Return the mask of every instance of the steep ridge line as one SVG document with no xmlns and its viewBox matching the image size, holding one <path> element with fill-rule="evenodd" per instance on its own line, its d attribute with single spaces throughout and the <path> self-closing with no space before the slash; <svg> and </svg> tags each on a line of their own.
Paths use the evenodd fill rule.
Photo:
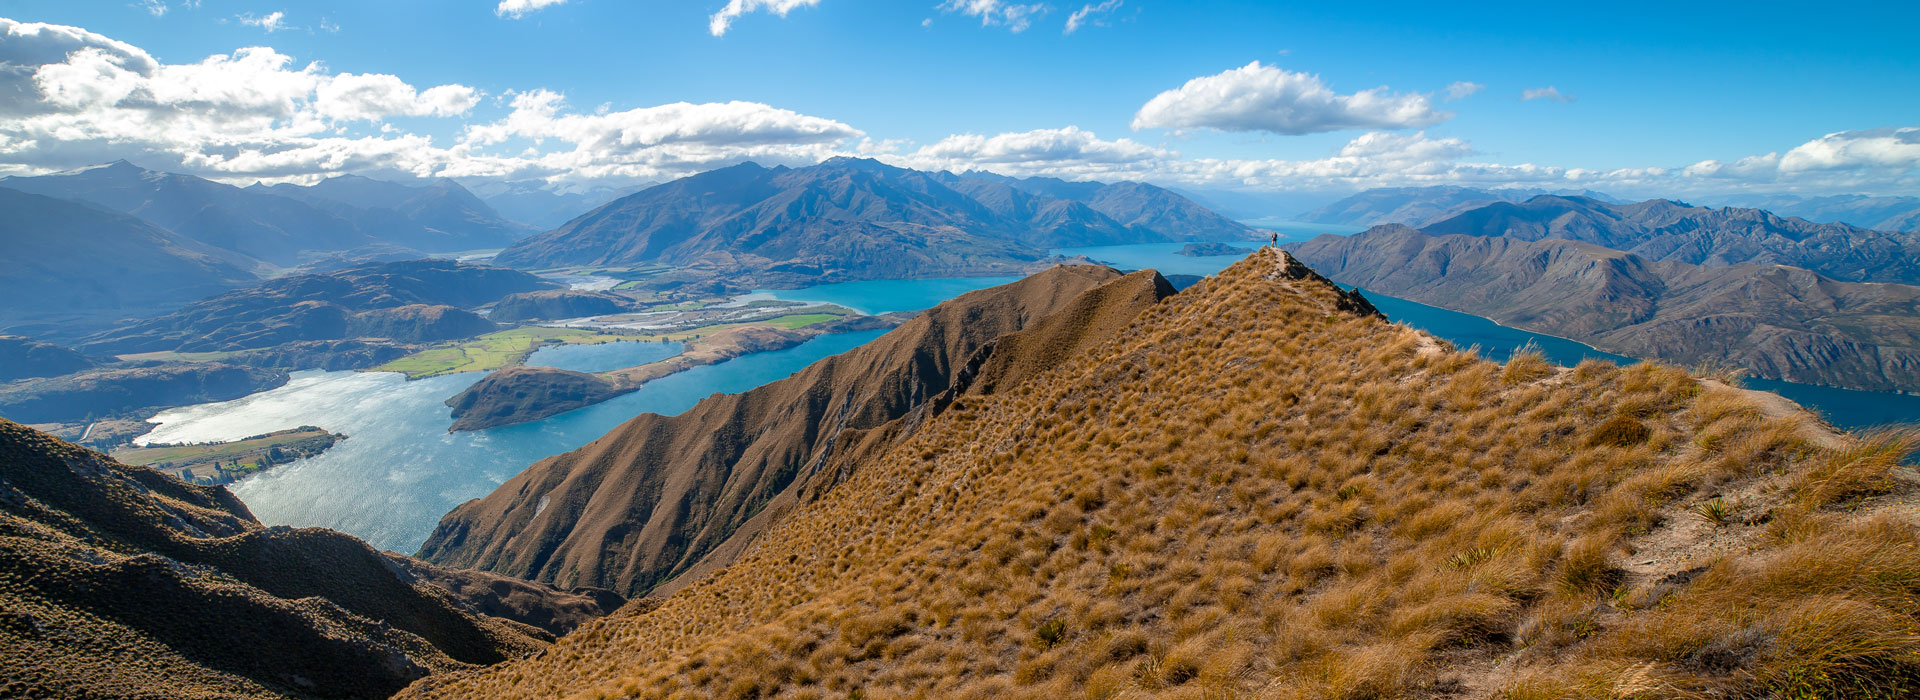
<svg viewBox="0 0 1920 700">
<path fill-rule="evenodd" d="M 767 519 L 755 517 L 800 495 L 782 495 L 797 485 L 823 485 L 803 466 L 826 464 L 815 457 L 841 436 L 824 429 L 836 424 L 850 434 L 886 425 L 949 388 L 956 369 L 987 343 L 1071 305 L 1081 293 L 1110 283 L 1120 285 L 1137 308 L 1172 292 L 1153 272 L 1124 277 L 1109 268 L 1062 265 L 1008 285 L 969 293 L 926 312 L 862 348 L 813 364 L 792 377 L 742 394 L 711 397 L 676 417 L 643 414 L 583 448 L 535 464 L 485 498 L 464 504 L 447 515 L 419 552 L 423 559 L 446 565 L 481 569 L 562 585 L 595 585 L 630 595 L 645 593 L 690 569 L 743 528 L 751 534 Z"/>
<path fill-rule="evenodd" d="M 793 698 L 1280 698 L 1901 696 L 1920 687 L 1920 565 L 1915 521 L 1892 506 L 1916 493 L 1887 474 L 1917 441 L 1912 435 L 1841 436 L 1839 448 L 1808 442 L 1806 413 L 1778 414 L 1668 367 L 1590 362 L 1564 370 L 1526 353 L 1501 366 L 1449 348 L 1433 353 L 1428 336 L 1367 314 L 1337 311 L 1346 294 L 1269 250 L 1150 308 L 1121 332 L 1018 384 L 986 396 L 967 395 L 772 527 L 733 563 L 664 599 L 585 627 L 537 657 L 421 681 L 400 697 Z"/>
</svg>

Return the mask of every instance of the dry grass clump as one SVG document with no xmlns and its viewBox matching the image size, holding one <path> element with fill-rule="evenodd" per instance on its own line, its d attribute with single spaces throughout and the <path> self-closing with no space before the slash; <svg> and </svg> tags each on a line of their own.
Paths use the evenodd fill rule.
<svg viewBox="0 0 1920 700">
<path fill-rule="evenodd" d="M 709 698 L 1420 698 L 1454 695 L 1515 697 L 1900 697 L 1920 668 L 1920 536 L 1905 520 L 1861 517 L 1911 441 L 1841 439 L 1836 449 L 1808 444 L 1796 419 L 1770 416 L 1732 389 L 1706 389 L 1683 371 L 1651 364 L 1622 368 L 1599 362 L 1544 372 L 1523 354 L 1507 367 L 1437 347 L 1414 331 L 1353 312 L 1325 281 L 1286 272 L 1265 252 L 1149 309 L 1127 331 L 1017 386 L 962 401 L 766 533 L 742 559 L 644 613 L 590 624 L 539 656 L 413 686 L 412 697 Z M 1708 526 L 1684 510 L 1719 493 L 1766 517 Z"/>
</svg>

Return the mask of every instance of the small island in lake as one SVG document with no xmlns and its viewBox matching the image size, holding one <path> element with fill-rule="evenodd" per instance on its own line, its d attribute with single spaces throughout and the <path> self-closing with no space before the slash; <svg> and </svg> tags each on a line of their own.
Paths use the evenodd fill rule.
<svg viewBox="0 0 1920 700">
<path fill-rule="evenodd" d="M 345 437 L 313 426 L 301 427 L 248 437 L 237 441 L 190 444 L 168 444 L 156 443 L 115 451 L 112 457 L 130 465 L 148 466 L 191 483 L 206 485 L 227 484 L 273 467 L 320 454 Z"/>
<path fill-rule="evenodd" d="M 1174 254 L 1189 257 L 1242 256 L 1250 251 L 1247 249 L 1220 242 L 1198 242 L 1185 244 Z"/>
</svg>

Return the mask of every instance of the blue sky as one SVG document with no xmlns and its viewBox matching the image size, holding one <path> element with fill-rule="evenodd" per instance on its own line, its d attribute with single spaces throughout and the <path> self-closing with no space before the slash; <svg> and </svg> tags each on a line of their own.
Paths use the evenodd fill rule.
<svg viewBox="0 0 1920 700">
<path fill-rule="evenodd" d="M 1858 191 L 1915 194 L 1920 147 L 1920 4 L 1751 4 L 1734 11 L 1676 3 L 1540 4 L 1375 3 L 1358 12 L 1343 4 L 1119 1 L 1027 5 L 988 0 L 732 0 L 740 11 L 720 37 L 710 29 L 725 0 L 565 0 L 520 12 L 497 0 L 294 3 L 290 2 L 0 0 L 0 18 L 70 27 L 131 46 L 162 65 L 190 65 L 249 47 L 270 47 L 289 74 L 390 74 L 413 90 L 448 84 L 471 89 L 472 105 L 311 118 L 278 110 L 277 136 L 248 142 L 209 115 L 153 122 L 226 144 L 207 153 L 183 153 L 190 145 L 99 128 L 56 149 L 46 143 L 59 130 L 27 120 L 52 108 L 0 111 L 0 170 L 27 172 L 78 165 L 120 149 L 162 166 L 232 179 L 298 179 L 347 170 L 586 180 L 656 180 L 747 158 L 796 163 L 836 153 L 865 154 L 916 167 L 979 167 L 1007 172 L 1273 190 L 1349 190 L 1374 185 L 1459 183 L 1612 188 L 1627 191 Z M 516 98 L 538 91 L 564 97 L 546 115 L 607 113 L 620 118 L 602 124 L 504 129 L 482 146 L 470 129 L 509 120 Z M 682 135 L 607 150 L 605 129 L 631 135 L 637 122 Z M 14 57 L 30 46 L 17 29 L 0 52 L 20 72 L 43 67 Z M 1142 109 L 1162 94 L 1213 76 L 1148 119 Z M 649 109 L 680 103 L 757 105 L 662 115 Z M 7 151 L 7 119 L 16 119 L 12 142 L 39 141 L 35 149 Z M 395 155 L 422 140 L 437 152 L 430 158 Z M 1457 100 L 1447 90 L 1462 82 L 1482 86 Z M 1378 87 L 1368 109 L 1346 99 Z M 1277 122 L 1270 115 L 1295 110 L 1317 114 Z M 1561 99 L 1520 99 L 1551 86 Z M 316 108 L 325 92 L 317 92 L 293 109 Z M 251 148 L 278 159 L 232 157 Z M 1065 32 L 1076 10 L 1088 19 Z"/>
</svg>

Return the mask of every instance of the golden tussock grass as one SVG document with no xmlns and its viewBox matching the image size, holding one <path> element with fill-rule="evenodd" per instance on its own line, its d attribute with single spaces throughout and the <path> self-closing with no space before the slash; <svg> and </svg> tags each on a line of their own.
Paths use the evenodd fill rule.
<svg viewBox="0 0 1920 700">
<path fill-rule="evenodd" d="M 1920 532 L 1898 515 L 1874 515 L 1890 469 L 1915 445 L 1911 432 L 1809 443 L 1804 419 L 1771 417 L 1736 390 L 1713 387 L 1669 366 L 1587 363 L 1561 371 L 1526 353 L 1504 366 L 1436 345 L 1410 329 L 1336 310 L 1334 291 L 1321 281 L 1271 274 L 1274 259 L 1265 252 L 1150 309 L 1114 339 L 996 395 L 969 397 L 764 535 L 743 558 L 644 614 L 592 623 L 533 658 L 415 685 L 412 695 L 440 697 L 963 699 L 1192 698 L 1305 698 L 1900 697 L 1920 687 Z M 1715 527 L 1687 514 L 1691 505 L 1736 492 L 1740 514 Z"/>
</svg>

